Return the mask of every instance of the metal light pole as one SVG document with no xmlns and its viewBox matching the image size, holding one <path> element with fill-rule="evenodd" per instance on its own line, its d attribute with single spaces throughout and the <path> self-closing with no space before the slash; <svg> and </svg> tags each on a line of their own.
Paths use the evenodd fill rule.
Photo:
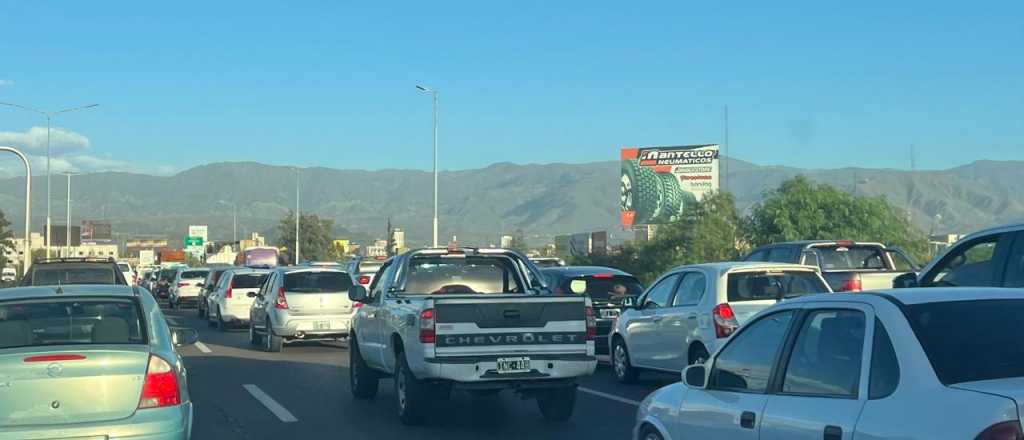
<svg viewBox="0 0 1024 440">
<path fill-rule="evenodd" d="M 293 265 L 298 265 L 300 256 L 300 216 L 301 218 L 300 209 L 300 168 L 295 168 L 296 174 L 296 201 L 295 224 L 295 248 Z"/>
<path fill-rule="evenodd" d="M 421 85 L 416 85 L 417 89 L 431 94 L 433 103 L 433 186 L 434 204 L 433 227 L 433 237 L 432 242 L 434 247 L 438 246 L 438 151 L 438 91 Z"/>
<path fill-rule="evenodd" d="M 50 143 L 51 121 L 52 117 L 57 114 L 66 113 L 96 107 L 100 104 L 93 104 L 50 112 L 41 110 L 12 103 L 0 102 L 0 105 L 4 105 L 18 108 L 34 112 L 43 115 L 47 121 L 46 162 L 47 201 L 46 206 L 47 210 L 46 219 L 45 243 L 46 257 L 50 258 L 51 242 L 51 160 Z"/>
<path fill-rule="evenodd" d="M 4 146 L 0 146 L 0 151 L 8 151 L 18 156 L 22 161 L 25 167 L 26 177 L 25 202 L 25 216 L 24 233 L 25 245 L 23 255 L 23 260 L 22 275 L 26 274 L 31 264 L 31 227 L 31 166 L 26 156 L 18 150 L 12 147 Z"/>
<path fill-rule="evenodd" d="M 66 232 L 65 253 L 64 257 L 69 257 L 71 252 L 71 179 L 72 173 L 64 173 L 67 177 L 67 197 L 66 220 Z"/>
<path fill-rule="evenodd" d="M 218 203 L 219 203 L 231 206 L 233 209 L 233 240 L 236 244 L 238 242 L 237 233 L 237 204 L 234 202 L 228 202 L 223 200 L 219 200 Z"/>
</svg>

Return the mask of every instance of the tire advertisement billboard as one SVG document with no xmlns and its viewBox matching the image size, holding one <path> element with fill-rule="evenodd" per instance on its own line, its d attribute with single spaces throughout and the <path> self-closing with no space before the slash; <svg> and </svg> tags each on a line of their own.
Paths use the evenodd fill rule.
<svg viewBox="0 0 1024 440">
<path fill-rule="evenodd" d="M 671 223 L 677 220 L 707 194 L 719 190 L 719 146 L 714 144 L 659 147 L 623 148 L 620 155 L 621 162 L 620 195 L 621 221 L 623 226 Z"/>
</svg>

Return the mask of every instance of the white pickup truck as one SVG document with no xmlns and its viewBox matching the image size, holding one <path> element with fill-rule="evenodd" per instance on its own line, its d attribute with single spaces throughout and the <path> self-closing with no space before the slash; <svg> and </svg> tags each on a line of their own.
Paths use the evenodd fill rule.
<svg viewBox="0 0 1024 440">
<path fill-rule="evenodd" d="M 595 347 L 596 325 L 589 297 L 551 295 L 538 269 L 523 256 L 513 251 L 497 249 L 452 248 L 415 250 L 390 259 L 381 267 L 369 288 L 356 284 L 349 291 L 350 299 L 359 304 L 350 332 L 350 385 L 355 398 L 375 397 L 380 377 L 394 376 L 398 416 L 405 425 L 423 423 L 434 400 L 445 399 L 454 387 L 478 394 L 492 394 L 508 388 L 523 396 L 536 399 L 542 415 L 548 420 L 563 421 L 570 417 L 576 402 L 576 378 L 593 374 L 596 367 Z"/>
</svg>

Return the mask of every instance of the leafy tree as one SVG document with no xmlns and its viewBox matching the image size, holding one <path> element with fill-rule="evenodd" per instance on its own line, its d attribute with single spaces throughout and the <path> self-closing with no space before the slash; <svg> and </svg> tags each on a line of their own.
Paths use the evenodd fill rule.
<svg viewBox="0 0 1024 440">
<path fill-rule="evenodd" d="M 747 239 L 756 246 L 782 241 L 824 239 L 846 239 L 864 241 L 879 241 L 888 245 L 902 248 L 920 261 L 927 261 L 929 249 L 927 237 L 910 222 L 905 214 L 892 205 L 883 197 L 865 197 L 853 195 L 826 184 L 817 184 L 802 176 L 797 176 L 782 183 L 778 188 L 765 193 L 763 201 L 753 207 L 745 226 Z"/>
<path fill-rule="evenodd" d="M 13 232 L 9 229 L 10 223 L 6 218 L 2 210 L 0 210 L 0 267 L 6 267 L 7 263 L 5 253 L 5 251 L 15 249 L 12 241 L 13 237 Z"/>
<path fill-rule="evenodd" d="M 300 253 L 299 257 L 303 260 L 330 260 L 336 257 L 332 235 L 333 221 L 329 219 L 321 219 L 317 214 L 301 214 L 299 219 L 300 223 Z M 286 255 L 289 263 L 296 263 L 294 258 L 295 232 L 295 214 L 292 210 L 278 225 L 278 244 L 287 249 Z"/>
</svg>

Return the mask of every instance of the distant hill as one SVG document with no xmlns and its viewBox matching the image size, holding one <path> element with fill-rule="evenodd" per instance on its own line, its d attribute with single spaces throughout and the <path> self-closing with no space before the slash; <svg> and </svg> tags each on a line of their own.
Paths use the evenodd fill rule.
<svg viewBox="0 0 1024 440">
<path fill-rule="evenodd" d="M 77 225 L 81 219 L 109 219 L 117 232 L 132 236 L 155 235 L 178 241 L 189 224 L 208 224 L 212 240 L 231 239 L 231 208 L 218 200 L 238 202 L 239 235 L 254 231 L 276 238 L 274 229 L 279 219 L 295 206 L 295 172 L 292 168 L 248 162 L 229 162 L 198 166 L 169 177 L 110 172 L 74 176 L 72 220 Z M 480 169 L 446 172 L 440 175 L 440 216 L 442 243 L 456 234 L 461 242 L 482 244 L 496 242 L 500 231 L 524 230 L 531 241 L 547 240 L 556 234 L 607 229 L 617 239 L 629 237 L 618 225 L 618 161 L 579 164 L 521 164 L 499 163 Z M 1024 162 L 980 161 L 947 170 L 914 172 L 901 170 L 851 168 L 815 170 L 759 165 L 730 159 L 727 186 L 744 210 L 759 200 L 764 191 L 799 173 L 861 195 L 883 195 L 896 205 L 909 209 L 913 219 L 925 232 L 968 232 L 986 226 L 1024 219 L 1024 181 L 1019 177 Z M 411 170 L 386 170 L 374 171 L 309 168 L 301 170 L 301 209 L 335 220 L 337 236 L 362 242 L 384 236 L 388 216 L 394 226 L 404 228 L 411 246 L 429 242 L 432 211 L 432 180 L 430 172 Z M 23 183 L 19 178 L 0 179 L 0 207 L 20 232 Z M 33 178 L 33 230 L 45 221 L 45 177 Z M 65 215 L 65 184 L 62 176 L 54 178 L 54 223 L 62 223 Z"/>
</svg>

